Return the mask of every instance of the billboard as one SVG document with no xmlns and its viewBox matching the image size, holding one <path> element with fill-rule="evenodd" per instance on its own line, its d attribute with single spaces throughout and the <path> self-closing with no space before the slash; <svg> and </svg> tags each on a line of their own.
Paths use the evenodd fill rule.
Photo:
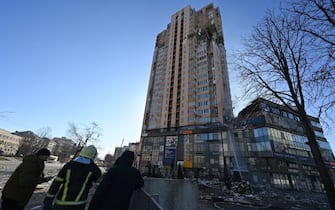
<svg viewBox="0 0 335 210">
<path fill-rule="evenodd" d="M 164 165 L 170 165 L 174 164 L 176 157 L 178 140 L 178 136 L 166 136 L 165 148 L 164 155 Z"/>
</svg>

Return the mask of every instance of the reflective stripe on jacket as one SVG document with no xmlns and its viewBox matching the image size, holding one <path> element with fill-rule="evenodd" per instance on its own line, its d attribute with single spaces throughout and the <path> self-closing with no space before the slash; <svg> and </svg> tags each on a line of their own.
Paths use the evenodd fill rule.
<svg viewBox="0 0 335 210">
<path fill-rule="evenodd" d="M 57 195 L 55 202 L 56 205 L 68 206 L 81 205 L 85 204 L 87 201 L 88 192 L 92 185 L 92 183 L 97 181 L 101 177 L 101 172 L 97 165 L 93 163 L 92 160 L 90 164 L 86 164 L 74 161 L 71 161 L 64 166 L 56 177 L 51 185 L 46 197 L 51 198 L 55 197 Z"/>
</svg>

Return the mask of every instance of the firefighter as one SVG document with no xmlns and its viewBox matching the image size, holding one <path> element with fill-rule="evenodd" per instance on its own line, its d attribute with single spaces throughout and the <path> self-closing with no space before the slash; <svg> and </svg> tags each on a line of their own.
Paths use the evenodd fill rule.
<svg viewBox="0 0 335 210">
<path fill-rule="evenodd" d="M 94 162 L 94 160 L 97 155 L 97 150 L 92 144 L 90 146 L 83 148 L 78 157 L 66 164 L 63 167 L 55 178 L 50 187 L 48 191 L 44 200 L 44 205 L 43 210 L 84 210 L 87 200 L 88 194 L 93 182 L 97 182 L 101 175 L 101 172 L 99 168 Z"/>
</svg>

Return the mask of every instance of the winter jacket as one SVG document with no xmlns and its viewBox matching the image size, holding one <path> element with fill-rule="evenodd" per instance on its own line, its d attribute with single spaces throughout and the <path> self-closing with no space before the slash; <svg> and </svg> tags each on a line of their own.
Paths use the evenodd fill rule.
<svg viewBox="0 0 335 210">
<path fill-rule="evenodd" d="M 92 187 L 92 183 L 97 181 L 101 176 L 101 172 L 98 166 L 91 160 L 87 159 L 90 162 L 84 163 L 76 161 L 71 161 L 63 167 L 55 178 L 48 191 L 46 197 L 44 201 L 45 205 L 50 207 L 53 200 L 56 196 L 55 205 L 60 206 L 76 206 L 85 205 L 87 201 L 87 197 L 90 189 Z"/>
<path fill-rule="evenodd" d="M 130 199 L 132 194 L 134 190 L 141 188 L 144 184 L 142 177 L 138 170 L 130 165 L 121 163 L 111 168 L 107 173 L 106 173 L 98 187 L 90 203 L 89 210 L 128 210 Z"/>
<path fill-rule="evenodd" d="M 2 195 L 9 199 L 15 200 L 19 206 L 25 206 L 28 202 L 34 191 L 37 185 L 45 181 L 43 177 L 44 161 L 39 158 L 36 154 L 31 154 L 33 155 L 28 155 L 24 157 L 22 162 L 15 170 L 5 185 L 3 190 Z"/>
</svg>

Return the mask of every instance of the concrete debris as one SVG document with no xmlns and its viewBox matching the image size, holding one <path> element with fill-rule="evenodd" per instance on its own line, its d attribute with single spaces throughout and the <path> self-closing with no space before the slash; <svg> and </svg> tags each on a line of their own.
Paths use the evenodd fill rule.
<svg viewBox="0 0 335 210">
<path fill-rule="evenodd" d="M 219 208 L 230 209 L 261 209 L 294 210 L 326 210 L 330 209 L 327 199 L 326 194 L 322 193 L 308 192 L 301 192 L 290 190 L 286 190 L 271 188 L 268 186 L 263 186 L 253 187 L 246 181 L 236 182 L 232 182 L 229 189 L 225 183 L 220 183 L 201 180 L 198 182 L 200 193 L 200 200 L 206 200 L 211 202 Z"/>
</svg>

